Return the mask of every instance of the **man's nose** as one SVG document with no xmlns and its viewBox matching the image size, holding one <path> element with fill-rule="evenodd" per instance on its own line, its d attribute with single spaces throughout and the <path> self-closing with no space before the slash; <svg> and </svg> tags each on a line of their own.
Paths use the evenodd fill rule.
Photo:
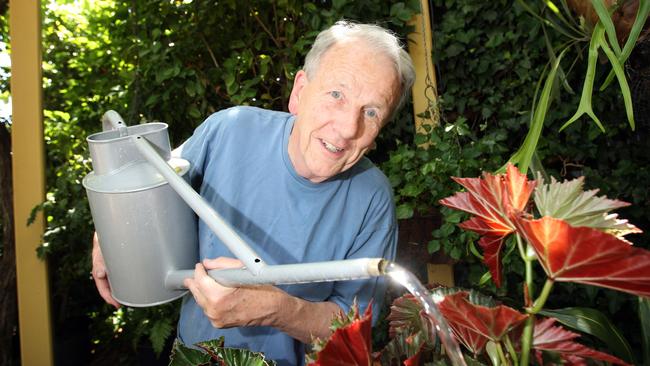
<svg viewBox="0 0 650 366">
<path fill-rule="evenodd" d="M 336 128 L 341 137 L 347 139 L 351 139 L 356 137 L 361 127 L 363 114 L 360 111 L 349 108 L 344 111 L 338 116 L 336 123 Z"/>
</svg>

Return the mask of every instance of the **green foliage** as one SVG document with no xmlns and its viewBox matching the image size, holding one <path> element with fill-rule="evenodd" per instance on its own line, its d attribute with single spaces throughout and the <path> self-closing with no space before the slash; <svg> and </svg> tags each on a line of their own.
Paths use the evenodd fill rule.
<svg viewBox="0 0 650 366">
<path fill-rule="evenodd" d="M 632 203 L 620 213 L 638 225 L 645 233 L 632 239 L 639 247 L 648 247 L 648 240 L 650 192 L 645 188 L 650 175 L 647 163 L 650 153 L 643 145 L 648 136 L 648 126 L 637 126 L 636 132 L 630 131 L 620 90 L 614 87 L 593 94 L 591 102 L 594 112 L 608 129 L 603 134 L 595 124 L 581 118 L 558 134 L 559 127 L 574 114 L 581 96 L 573 92 L 582 86 L 587 65 L 580 48 L 570 46 L 562 57 L 557 56 L 567 33 L 575 38 L 584 37 L 570 30 L 557 18 L 546 28 L 523 7 L 534 3 L 502 1 L 487 2 L 471 0 L 454 1 L 436 0 L 433 4 L 434 56 L 437 76 L 441 125 L 411 141 L 400 141 L 382 166 L 394 186 L 399 218 L 407 218 L 416 215 L 441 215 L 443 224 L 432 233 L 429 252 L 443 252 L 455 260 L 455 277 L 457 286 L 479 288 L 500 296 L 511 294 L 503 301 L 520 307 L 521 289 L 518 285 L 523 277 L 524 265 L 517 255 L 510 255 L 517 245 L 507 241 L 503 261 L 505 283 L 498 291 L 491 282 L 486 269 L 479 261 L 481 254 L 476 243 L 478 236 L 463 232 L 455 226 L 467 217 L 440 207 L 437 201 L 457 190 L 458 186 L 450 180 L 449 176 L 477 176 L 480 170 L 493 171 L 504 164 L 522 143 L 534 118 L 532 112 L 543 86 L 540 80 L 551 71 L 553 61 L 558 64 L 556 85 L 550 84 L 546 102 L 551 106 L 539 120 L 539 138 L 534 156 L 529 153 L 533 169 L 569 179 L 584 175 L 591 188 L 597 187 L 602 194 Z M 636 316 L 636 300 L 630 296 L 602 289 L 564 284 L 556 286 L 547 306 L 560 308 L 577 304 L 589 304 L 610 315 L 635 350 L 643 349 L 639 341 L 640 328 Z M 610 69 L 598 66 L 593 76 L 598 85 L 604 81 Z M 559 94 L 560 84 L 566 92 Z M 542 1 L 534 6 L 544 7 Z"/>
<path fill-rule="evenodd" d="M 201 350 L 189 348 L 178 341 L 174 342 L 174 347 L 172 351 L 170 366 L 188 366 L 211 365 L 250 366 L 272 366 L 276 363 L 271 360 L 266 360 L 262 354 L 243 349 L 224 348 L 224 338 L 220 337 L 219 339 L 205 342 L 198 343 L 197 345 Z"/>
<path fill-rule="evenodd" d="M 643 351 L 643 364 L 646 365 L 650 363 L 650 299 L 644 298 L 639 297 L 638 302 L 638 311 L 639 317 L 642 327 L 642 341 L 641 343 Z"/>
<path fill-rule="evenodd" d="M 85 137 L 101 129 L 100 117 L 107 109 L 117 110 L 129 125 L 156 120 L 168 122 L 174 147 L 189 136 L 197 125 L 212 112 L 237 104 L 251 105 L 280 110 L 285 109 L 293 78 L 317 33 L 341 18 L 378 22 L 392 29 L 406 40 L 408 29 L 405 23 L 418 8 L 419 2 L 411 0 L 386 2 L 378 0 L 305 2 L 292 0 L 244 2 L 229 0 L 219 2 L 167 0 L 127 1 L 121 0 L 80 1 L 51 0 L 43 2 L 43 64 L 45 123 L 47 199 L 38 209 L 44 209 L 48 226 L 38 255 L 48 257 L 55 318 L 55 338 L 63 343 L 76 341 L 79 364 L 137 364 L 146 352 L 163 363 L 178 317 L 178 302 L 152 308 L 123 308 L 117 311 L 104 303 L 98 295 L 90 274 L 90 254 L 93 226 L 81 180 L 91 169 Z M 412 119 L 408 111 L 386 130 L 377 143 L 390 146 L 402 131 L 411 132 Z M 1 98 L 5 96 L 7 78 L 0 76 Z M 0 36 L 6 41 L 9 32 L 3 21 Z M 56 359 L 72 362 L 57 348 Z M 373 155 L 384 159 L 386 149 L 379 149 Z M 75 339 L 87 333 L 90 339 L 83 341 Z"/>
<path fill-rule="evenodd" d="M 438 207 L 438 200 L 451 194 L 455 189 L 454 183 L 447 177 L 454 176 L 465 176 L 478 173 L 485 166 L 497 167 L 500 162 L 499 155 L 507 151 L 503 146 L 505 135 L 499 131 L 478 136 L 472 133 L 465 117 L 460 117 L 452 123 L 446 123 L 438 128 L 425 127 L 429 130 L 429 135 L 418 135 L 414 142 L 424 144 L 419 147 L 401 143 L 396 150 L 391 153 L 390 159 L 383 164 L 382 168 L 389 178 L 394 189 L 398 218 L 403 219 L 418 215 L 430 214 L 433 207 Z M 445 223 L 433 233 L 435 239 L 429 243 L 429 249 L 433 252 L 443 248 L 448 255 L 455 259 L 459 259 L 467 255 L 467 244 L 474 240 L 476 236 L 462 232 L 454 225 L 461 221 L 461 214 L 442 209 L 442 213 L 445 217 Z M 486 157 L 483 159 L 476 159 L 480 156 Z"/>
<path fill-rule="evenodd" d="M 629 345 L 618 329 L 613 325 L 606 315 L 599 311 L 589 308 L 572 307 L 568 308 L 553 310 L 542 310 L 539 314 L 554 318 L 564 325 L 582 332 L 593 335 L 603 341 L 614 354 L 627 362 L 633 363 L 632 352 Z"/>
</svg>

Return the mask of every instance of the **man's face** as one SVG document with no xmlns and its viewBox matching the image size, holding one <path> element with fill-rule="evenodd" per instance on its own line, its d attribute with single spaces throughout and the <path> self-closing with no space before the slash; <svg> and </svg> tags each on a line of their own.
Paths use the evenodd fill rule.
<svg viewBox="0 0 650 366">
<path fill-rule="evenodd" d="M 370 149 L 379 132 L 389 117 L 399 97 L 399 80 L 392 62 L 387 56 L 379 54 L 360 41 L 353 40 L 334 45 L 324 54 L 314 75 L 309 80 L 304 70 L 297 73 L 289 103 L 289 110 L 296 118 L 290 138 L 288 151 L 292 163 L 298 174 L 313 182 L 322 182 L 350 168 Z"/>
</svg>

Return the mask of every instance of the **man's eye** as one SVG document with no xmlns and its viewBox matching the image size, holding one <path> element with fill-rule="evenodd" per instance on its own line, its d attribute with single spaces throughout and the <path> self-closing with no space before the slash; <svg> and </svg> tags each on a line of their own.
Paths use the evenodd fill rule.
<svg viewBox="0 0 650 366">
<path fill-rule="evenodd" d="M 365 111 L 366 116 L 370 118 L 376 118 L 377 116 L 377 111 L 373 109 L 370 109 Z"/>
<path fill-rule="evenodd" d="M 331 91 L 330 94 L 334 99 L 340 99 L 342 96 L 340 91 Z"/>
</svg>

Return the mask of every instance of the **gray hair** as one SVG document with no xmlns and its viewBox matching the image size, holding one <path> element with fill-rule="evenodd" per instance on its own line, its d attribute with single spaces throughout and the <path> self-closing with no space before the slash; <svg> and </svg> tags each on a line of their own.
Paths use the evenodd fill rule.
<svg viewBox="0 0 650 366">
<path fill-rule="evenodd" d="M 401 90 L 400 98 L 393 111 L 391 119 L 396 113 L 405 103 L 410 94 L 411 89 L 414 83 L 415 75 L 415 70 L 410 56 L 403 48 L 402 44 L 396 35 L 392 32 L 378 25 L 355 23 L 348 21 L 338 21 L 329 28 L 319 33 L 315 41 L 305 59 L 305 63 L 303 68 L 309 78 L 315 75 L 320 63 L 321 59 L 326 52 L 328 50 L 338 42 L 350 39 L 359 39 L 364 41 L 370 46 L 389 57 L 393 62 L 396 71 L 399 77 Z"/>
</svg>

